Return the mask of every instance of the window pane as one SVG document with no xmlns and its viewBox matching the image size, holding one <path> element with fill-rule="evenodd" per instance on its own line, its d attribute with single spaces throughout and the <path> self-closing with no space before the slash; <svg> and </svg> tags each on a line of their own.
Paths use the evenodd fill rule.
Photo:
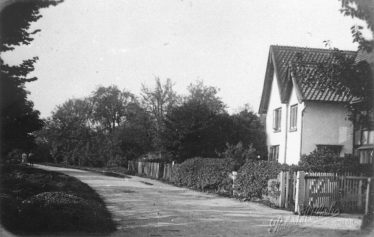
<svg viewBox="0 0 374 237">
<path fill-rule="evenodd" d="M 357 130 L 355 133 L 355 145 L 360 145 L 361 143 L 361 130 Z"/>
<path fill-rule="evenodd" d="M 277 131 L 281 130 L 280 129 L 281 123 L 281 108 L 278 108 L 273 111 L 273 129 Z"/>
<path fill-rule="evenodd" d="M 297 128 L 297 105 L 293 105 L 292 107 L 291 105 L 290 114 L 290 129 L 293 130 Z"/>
<path fill-rule="evenodd" d="M 362 144 L 368 144 L 368 131 L 362 131 Z"/>
<path fill-rule="evenodd" d="M 368 140 L 368 144 L 374 144 L 374 131 L 370 131 L 369 133 Z"/>
</svg>

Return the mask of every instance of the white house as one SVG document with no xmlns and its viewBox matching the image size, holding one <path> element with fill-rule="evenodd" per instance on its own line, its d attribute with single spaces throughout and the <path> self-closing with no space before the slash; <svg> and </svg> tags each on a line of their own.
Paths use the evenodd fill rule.
<svg viewBox="0 0 374 237">
<path fill-rule="evenodd" d="M 328 89 L 322 90 L 318 89 L 315 84 L 306 83 L 304 78 L 315 76 L 317 62 L 318 64 L 329 58 L 331 50 L 323 49 L 305 48 L 274 45 L 270 47 L 262 95 L 259 109 L 259 113 L 265 120 L 265 127 L 267 135 L 267 141 L 269 160 L 276 160 L 282 163 L 293 164 L 297 164 L 302 154 L 308 154 L 316 149 L 330 149 L 336 152 L 341 156 L 352 153 L 353 145 L 353 124 L 347 117 L 347 110 L 345 106 L 351 99 L 350 94 L 339 94 L 334 91 Z M 303 68 L 304 72 L 296 76 L 291 69 L 291 64 L 302 55 L 302 61 L 310 66 Z M 356 53 L 352 51 L 344 51 L 354 57 Z"/>
</svg>

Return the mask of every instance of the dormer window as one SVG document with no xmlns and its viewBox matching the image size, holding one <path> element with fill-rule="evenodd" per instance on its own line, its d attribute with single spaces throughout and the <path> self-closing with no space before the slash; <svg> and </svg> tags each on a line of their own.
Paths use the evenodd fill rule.
<svg viewBox="0 0 374 237">
<path fill-rule="evenodd" d="M 273 126 L 274 132 L 277 132 L 281 131 L 281 114 L 282 112 L 281 108 L 278 108 L 273 111 Z"/>
</svg>

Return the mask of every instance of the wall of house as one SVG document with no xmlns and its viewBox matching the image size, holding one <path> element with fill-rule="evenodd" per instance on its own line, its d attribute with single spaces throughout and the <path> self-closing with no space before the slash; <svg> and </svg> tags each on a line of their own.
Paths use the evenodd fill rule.
<svg viewBox="0 0 374 237">
<path fill-rule="evenodd" d="M 303 102 L 299 103 L 296 93 L 295 89 L 293 87 L 290 97 L 288 105 L 287 133 L 286 154 L 286 162 L 284 163 L 291 164 L 296 164 L 299 162 L 301 153 L 301 145 L 302 123 L 302 112 L 304 108 L 304 104 Z M 290 121 L 291 117 L 290 116 L 291 106 L 295 105 L 296 104 L 298 105 L 297 114 L 297 125 L 296 130 L 290 130 Z"/>
<path fill-rule="evenodd" d="M 316 149 L 316 144 L 333 145 L 342 145 L 343 147 L 340 155 L 342 156 L 346 153 L 352 153 L 353 133 L 353 126 L 351 122 L 347 117 L 347 110 L 343 104 L 320 102 L 305 102 L 305 108 L 303 116 L 301 144 L 301 154 L 308 154 Z"/>
<path fill-rule="evenodd" d="M 266 117 L 266 126 L 267 142 L 268 150 L 270 146 L 279 145 L 279 153 L 278 162 L 283 163 L 285 159 L 285 138 L 286 116 L 286 105 L 281 103 L 279 89 L 275 73 L 274 74 L 269 101 L 268 109 Z M 279 132 L 274 132 L 273 127 L 273 111 L 278 108 L 282 108 L 281 123 L 281 128 Z"/>
</svg>

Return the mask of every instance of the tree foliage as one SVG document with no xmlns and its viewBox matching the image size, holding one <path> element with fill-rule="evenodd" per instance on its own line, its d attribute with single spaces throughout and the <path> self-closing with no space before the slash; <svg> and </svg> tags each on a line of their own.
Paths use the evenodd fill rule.
<svg viewBox="0 0 374 237">
<path fill-rule="evenodd" d="M 167 117 L 166 122 L 165 140 L 167 149 L 173 153 L 177 160 L 181 161 L 193 157 L 215 157 L 227 149 L 227 144 L 238 144 L 240 141 L 245 147 L 253 143 L 253 148 L 257 150 L 256 154 L 266 155 L 266 146 L 265 135 L 263 128 L 257 115 L 246 109 L 237 114 L 229 115 L 224 109 L 224 104 L 220 98 L 216 95 L 218 90 L 213 87 L 206 87 L 199 83 L 192 91 L 190 86 L 190 94 L 185 97 L 185 101 L 179 106 L 174 108 Z"/>
<path fill-rule="evenodd" d="M 150 120 L 148 115 L 140 105 L 133 94 L 125 90 L 121 91 L 115 86 L 100 87 L 96 90 L 90 96 L 83 99 L 71 99 L 56 108 L 51 117 L 46 120 L 46 124 L 41 132 L 38 133 L 38 139 L 43 142 L 49 145 L 52 156 L 56 162 L 63 162 L 67 164 L 78 165 L 96 166 L 119 165 L 124 165 L 128 159 L 133 159 L 150 150 L 150 138 L 148 133 L 150 125 Z"/>
<path fill-rule="evenodd" d="M 218 89 L 198 83 L 189 87 L 189 94 L 183 97 L 176 94 L 172 88 L 172 83 L 169 79 L 164 85 L 160 80 L 156 80 L 156 87 L 152 89 L 142 88 L 142 103 L 139 103 L 136 96 L 125 90 L 119 90 L 116 86 L 100 87 L 89 96 L 83 99 L 72 99 L 59 106 L 47 120 L 42 132 L 38 133 L 38 142 L 49 145 L 52 156 L 56 162 L 64 162 L 68 164 L 96 166 L 125 165 L 127 161 L 139 158 L 149 153 L 159 155 L 160 151 L 179 162 L 192 157 L 217 157 L 228 148 L 225 144 L 237 144 L 241 142 L 245 147 L 250 146 L 253 157 L 266 152 L 265 135 L 263 128 L 257 115 L 246 109 L 237 114 L 230 115 L 225 111 L 223 102 L 217 95 Z"/>
<path fill-rule="evenodd" d="M 13 46 L 28 45 L 34 40 L 33 36 L 42 30 L 38 29 L 31 32 L 29 30 L 32 23 L 37 21 L 42 17 L 40 14 L 40 9 L 45 8 L 51 6 L 55 6 L 63 1 L 61 0 L 35 0 L 33 1 L 17 1 L 10 4 L 1 10 L 1 43 L 2 41 L 1 50 L 2 52 L 15 49 Z"/>
<path fill-rule="evenodd" d="M 34 69 L 34 64 L 38 58 L 34 58 L 25 60 L 19 65 L 12 66 L 4 63 L 0 58 L 1 68 L 1 77 L 0 81 L 1 95 L 0 101 L 1 127 L 1 156 L 3 157 L 11 151 L 15 149 L 27 150 L 30 151 L 34 146 L 34 139 L 33 132 L 42 128 L 43 122 L 39 118 L 39 111 L 33 109 L 33 103 L 26 96 L 30 93 L 25 90 L 25 83 L 34 81 L 38 78 L 28 76 Z M 33 35 L 41 30 L 29 31 L 30 25 L 41 17 L 39 10 L 42 8 L 57 4 L 62 1 L 20 1 L 10 4 L 1 10 L 1 47 L 0 52 L 13 50 L 15 46 L 30 44 L 33 39 Z"/>
<path fill-rule="evenodd" d="M 125 123 L 130 112 L 130 104 L 136 103 L 135 96 L 131 93 L 125 90 L 121 91 L 115 86 L 110 86 L 108 87 L 100 87 L 95 91 L 91 97 L 92 105 L 93 120 L 102 126 L 101 127 L 109 132 L 113 132 L 115 128 L 124 124 Z"/>
<path fill-rule="evenodd" d="M 346 16 L 351 16 L 352 18 L 356 18 L 365 21 L 367 24 L 367 28 L 374 34 L 374 4 L 372 0 L 339 0 L 342 4 L 342 8 L 339 10 Z M 374 39 L 366 39 L 361 31 L 365 28 L 361 25 L 353 25 L 351 28 L 352 38 L 353 36 L 353 42 L 357 42 L 359 44 L 358 49 L 370 52 L 372 51 L 374 43 Z"/>
<path fill-rule="evenodd" d="M 189 95 L 186 96 L 185 101 L 188 101 L 207 105 L 208 108 L 211 112 L 216 114 L 225 112 L 226 105 L 223 102 L 220 97 L 216 96 L 219 91 L 216 87 L 204 85 L 203 81 L 198 81 L 194 84 L 192 83 L 188 86 L 187 90 L 188 88 Z"/>
<path fill-rule="evenodd" d="M 145 110 L 147 111 L 151 118 L 153 123 L 153 145 L 156 150 L 160 151 L 164 150 L 162 138 L 162 134 L 165 129 L 165 117 L 179 102 L 179 98 L 173 88 L 173 84 L 171 80 L 167 79 L 163 85 L 159 77 L 155 77 L 155 84 L 156 84 L 154 88 L 150 88 L 143 85 L 141 89 L 142 104 Z"/>
</svg>

